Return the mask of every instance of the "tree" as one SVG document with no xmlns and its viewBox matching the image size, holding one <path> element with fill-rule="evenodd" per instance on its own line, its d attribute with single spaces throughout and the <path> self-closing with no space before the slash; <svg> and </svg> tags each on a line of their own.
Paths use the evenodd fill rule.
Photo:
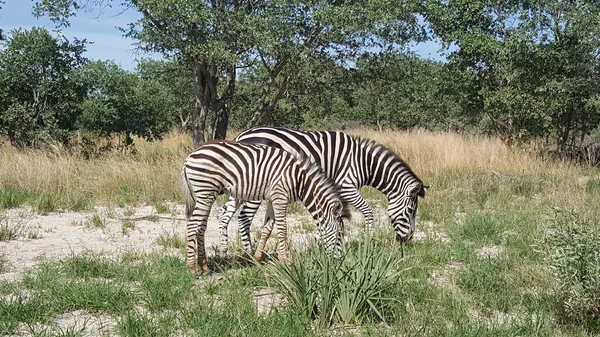
<svg viewBox="0 0 600 337">
<path fill-rule="evenodd" d="M 193 116 L 193 137 L 196 145 L 212 137 L 224 137 L 229 119 L 229 113 L 235 94 L 235 85 L 239 70 L 258 64 L 264 71 L 260 72 L 261 92 L 253 108 L 255 112 L 247 125 L 259 123 L 276 109 L 278 101 L 287 95 L 289 83 L 301 65 L 312 55 L 334 55 L 338 60 L 347 57 L 351 57 L 371 46 L 391 47 L 422 35 L 415 12 L 418 1 L 405 1 L 400 4 L 387 0 L 352 1 L 242 0 L 129 0 L 123 2 L 124 7 L 137 9 L 144 17 L 124 30 L 125 34 L 137 39 L 141 48 L 158 52 L 182 60 L 194 76 L 195 100 Z M 78 7 L 74 0 L 41 0 L 36 7 L 37 14 L 48 14 L 60 25 L 68 24 L 69 17 L 76 14 Z M 94 0 L 87 3 L 91 8 L 110 1 Z M 208 127 L 213 130 L 206 135 L 207 120 L 212 114 L 212 121 Z"/>
<path fill-rule="evenodd" d="M 0 41 L 3 40 L 4 40 L 3 29 L 0 28 Z M 2 6 L 5 2 L 1 0 L 0 1 L 0 11 L 2 8 Z"/>
<path fill-rule="evenodd" d="M 14 146 L 35 146 L 47 141 L 54 140 L 67 143 L 80 113 L 79 104 L 85 96 L 85 86 L 74 79 L 73 72 L 83 66 L 87 61 L 82 55 L 85 50 L 85 40 L 71 43 L 64 38 L 60 41 L 51 36 L 47 30 L 33 27 L 30 31 L 16 30 L 11 32 L 5 48 L 0 51 L 0 132 L 8 137 Z"/>
<path fill-rule="evenodd" d="M 600 111 L 593 102 L 599 91 L 598 80 L 599 61 L 597 51 L 600 47 L 600 6 L 593 2 L 540 0 L 524 2 L 451 0 L 447 1 L 431 0 L 427 2 L 425 15 L 434 31 L 446 45 L 455 44 L 459 49 L 451 53 L 450 59 L 452 64 L 470 72 L 475 76 L 471 92 L 481 113 L 480 124 L 486 130 L 499 135 L 509 143 L 543 136 L 547 138 L 554 134 L 555 144 L 562 149 L 581 142 L 600 123 Z"/>
<path fill-rule="evenodd" d="M 132 73 L 127 72 L 111 61 L 93 61 L 79 71 L 78 78 L 88 86 L 88 97 L 82 104 L 82 114 L 78 121 L 80 126 L 85 130 L 96 132 L 102 136 L 109 137 L 115 134 L 123 135 L 121 144 L 125 147 L 133 143 L 132 135 L 136 135 L 150 140 L 159 139 L 173 123 L 172 103 L 174 99 L 166 87 L 156 79 L 143 79 Z"/>
<path fill-rule="evenodd" d="M 189 124 L 191 124 L 191 120 L 194 103 L 194 81 L 193 76 L 186 66 L 180 62 L 176 61 L 169 61 L 145 59 L 138 62 L 136 71 L 142 81 L 154 81 L 162 86 L 168 95 L 164 97 L 169 99 L 168 101 L 169 111 L 173 112 L 172 120 L 174 125 L 183 130 L 189 129 Z"/>
</svg>

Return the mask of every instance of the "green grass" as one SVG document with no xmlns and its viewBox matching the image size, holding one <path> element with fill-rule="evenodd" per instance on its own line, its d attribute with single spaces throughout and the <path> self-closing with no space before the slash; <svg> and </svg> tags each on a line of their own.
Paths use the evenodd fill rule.
<svg viewBox="0 0 600 337">
<path fill-rule="evenodd" d="M 122 225 L 121 230 L 123 235 L 124 235 L 128 234 L 131 230 L 135 229 L 135 223 L 133 220 L 125 219 L 126 220 L 122 220 Z"/>
<path fill-rule="evenodd" d="M 163 203 L 156 203 L 154 206 L 155 209 L 158 214 L 167 214 L 171 212 L 171 210 L 169 206 Z"/>
<path fill-rule="evenodd" d="M 187 244 L 186 239 L 182 235 L 178 235 L 174 233 L 163 233 L 157 237 L 156 242 L 157 244 L 166 248 L 185 249 Z"/>
<path fill-rule="evenodd" d="M 287 208 L 287 214 L 303 214 L 305 211 L 305 206 L 300 202 L 294 202 L 290 204 L 289 204 Z"/>
<path fill-rule="evenodd" d="M 123 215 L 127 217 L 129 217 L 135 215 L 135 209 L 130 207 L 128 207 L 123 211 Z"/>
<path fill-rule="evenodd" d="M 107 220 L 103 217 L 98 214 L 93 214 L 89 220 L 88 219 L 87 225 L 90 227 L 99 228 L 101 229 L 106 228 L 107 224 Z"/>
<path fill-rule="evenodd" d="M 6 219 L 4 219 L 0 218 L 0 241 L 8 241 L 17 239 L 21 231 L 18 224 L 12 224 Z"/>
<path fill-rule="evenodd" d="M 30 198 L 31 194 L 29 191 L 16 187 L 7 186 L 0 188 L 0 210 L 3 209 L 14 208 L 20 206 L 26 202 Z"/>
<path fill-rule="evenodd" d="M 597 196 L 600 194 L 600 179 L 590 179 L 586 184 L 586 190 L 590 195 Z"/>
<path fill-rule="evenodd" d="M 0 253 L 0 273 L 2 273 L 6 271 L 8 266 L 8 260 L 5 254 L 4 253 Z"/>
</svg>

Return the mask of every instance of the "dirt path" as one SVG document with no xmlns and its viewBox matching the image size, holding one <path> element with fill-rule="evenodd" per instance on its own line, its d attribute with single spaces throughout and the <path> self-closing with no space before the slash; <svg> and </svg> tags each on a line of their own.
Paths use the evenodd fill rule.
<svg viewBox="0 0 600 337">
<path fill-rule="evenodd" d="M 170 204 L 170 213 L 158 214 L 153 206 L 147 206 L 132 208 L 115 208 L 97 207 L 94 212 L 63 212 L 40 215 L 27 208 L 20 208 L 7 211 L 0 218 L 0 224 L 12 228 L 16 228 L 18 238 L 7 241 L 0 241 L 0 255 L 4 255 L 7 261 L 6 271 L 0 274 L 0 280 L 16 281 L 22 278 L 26 270 L 36 267 L 42 261 L 55 260 L 85 252 L 103 253 L 112 256 L 117 256 L 126 251 L 149 252 L 166 249 L 156 243 L 159 236 L 177 236 L 183 238 L 185 234 L 185 221 L 183 205 Z M 299 244 L 315 235 L 314 222 L 307 212 L 300 214 L 289 214 L 288 221 L 292 242 Z M 210 256 L 214 250 L 209 248 L 218 244 L 219 238 L 217 217 L 218 207 L 213 207 L 209 220 L 206 236 L 207 249 Z M 230 242 L 236 241 L 238 233 L 236 215 L 232 220 L 228 229 Z M 352 225 L 362 221 L 362 214 L 354 212 L 352 222 L 349 228 L 352 233 L 360 230 Z M 253 232 L 257 229 L 264 216 L 264 208 L 261 208 L 254 221 Z M 127 225 L 134 225 L 132 229 L 123 229 Z M 378 214 L 385 221 L 386 213 Z"/>
</svg>

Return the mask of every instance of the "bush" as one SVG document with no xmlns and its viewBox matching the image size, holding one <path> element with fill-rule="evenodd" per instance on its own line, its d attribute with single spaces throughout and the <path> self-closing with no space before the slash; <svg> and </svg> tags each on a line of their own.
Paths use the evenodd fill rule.
<svg viewBox="0 0 600 337">
<path fill-rule="evenodd" d="M 306 252 L 295 256 L 292 264 L 273 263 L 268 268 L 274 285 L 287 299 L 289 306 L 300 316 L 316 320 L 318 325 L 324 327 L 335 323 L 354 324 L 361 324 L 368 321 L 385 321 L 386 310 L 394 299 L 387 296 L 392 287 L 397 287 L 400 283 L 400 254 L 395 254 L 372 238 L 367 238 L 348 246 L 345 256 L 341 259 L 330 259 L 321 247 L 313 246 Z"/>
<path fill-rule="evenodd" d="M 557 280 L 557 296 L 560 303 L 560 315 L 564 320 L 579 324 L 586 324 L 590 330 L 600 331 L 600 230 L 592 223 L 573 212 L 558 211 L 546 239 L 546 243 L 550 261 L 550 265 Z"/>
</svg>

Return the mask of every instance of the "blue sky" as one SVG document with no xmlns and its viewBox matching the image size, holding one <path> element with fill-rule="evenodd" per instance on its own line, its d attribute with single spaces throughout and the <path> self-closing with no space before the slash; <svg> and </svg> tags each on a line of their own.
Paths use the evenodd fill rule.
<svg viewBox="0 0 600 337">
<path fill-rule="evenodd" d="M 75 38 L 86 39 L 94 44 L 88 44 L 86 56 L 91 59 L 112 60 L 127 70 L 135 70 L 136 59 L 144 57 L 160 58 L 160 54 L 149 54 L 138 51 L 135 46 L 133 40 L 125 38 L 116 27 L 124 27 L 129 23 L 134 22 L 139 19 L 141 14 L 134 10 L 129 9 L 123 12 L 120 6 L 116 5 L 115 8 L 106 8 L 92 12 L 81 12 L 75 17 L 70 20 L 71 25 L 61 32 L 69 39 Z M 55 28 L 53 23 L 45 17 L 38 19 L 32 15 L 33 1 L 23 0 L 7 0 L 0 12 L 0 25 L 6 32 L 20 27 L 25 29 L 29 29 L 34 26 L 42 26 L 51 31 Z M 439 52 L 440 44 L 432 41 L 412 46 L 412 50 L 423 57 L 436 60 L 446 59 Z"/>
</svg>

